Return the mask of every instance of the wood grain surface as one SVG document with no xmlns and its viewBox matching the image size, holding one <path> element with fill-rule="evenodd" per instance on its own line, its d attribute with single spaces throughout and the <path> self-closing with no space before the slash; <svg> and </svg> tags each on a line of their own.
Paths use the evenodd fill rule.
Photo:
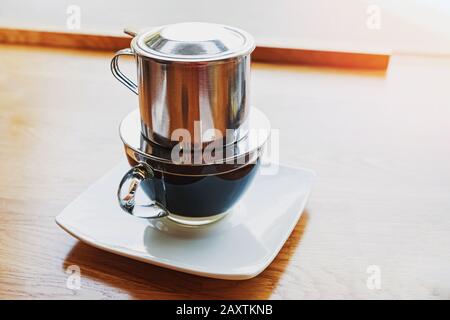
<svg viewBox="0 0 450 320">
<path fill-rule="evenodd" d="M 271 47 L 258 45 L 252 55 L 253 61 L 260 62 L 283 64 L 295 64 L 349 68 L 354 68 L 374 70 L 385 70 L 389 63 L 390 54 L 378 52 L 371 53 L 365 52 L 351 52 L 327 50 L 319 50 L 292 48 Z M 0 44 L 12 44 L 39 45 L 53 47 L 116 51 L 130 46 L 131 37 L 124 35 L 109 35 L 66 32 L 5 28 L 0 28 Z"/>
<path fill-rule="evenodd" d="M 125 157 L 117 131 L 120 119 L 137 106 L 137 98 L 113 78 L 108 65 L 113 53 L 2 45 L 0 53 L 0 298 L 45 299 L 140 298 L 154 299 L 175 298 L 219 299 L 402 298 L 450 299 L 450 108 L 448 94 L 450 79 L 450 59 L 407 56 L 392 56 L 388 73 L 383 73 L 325 68 L 276 66 L 255 64 L 253 69 L 252 102 L 268 115 L 274 128 L 280 129 L 280 160 L 285 163 L 308 167 L 317 171 L 318 178 L 306 210 L 298 224 L 276 259 L 261 275 L 247 281 L 227 281 L 208 279 L 168 270 L 123 258 L 82 244 L 61 230 L 54 222 L 55 216 L 80 193 Z M 66 268 L 76 264 L 81 270 L 81 289 L 68 289 Z M 380 288 L 367 287 L 372 265 L 380 270 Z M 133 62 L 124 60 L 126 71 L 134 71 Z M 285 188 L 295 188 L 295 180 Z"/>
</svg>

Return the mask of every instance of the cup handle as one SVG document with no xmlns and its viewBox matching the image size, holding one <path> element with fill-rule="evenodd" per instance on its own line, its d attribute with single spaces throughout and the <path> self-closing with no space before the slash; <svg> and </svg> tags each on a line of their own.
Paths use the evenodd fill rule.
<svg viewBox="0 0 450 320">
<path fill-rule="evenodd" d="M 161 218 L 167 216 L 169 212 L 154 202 L 144 205 L 135 205 L 135 194 L 141 182 L 147 179 L 151 179 L 154 177 L 154 173 L 150 166 L 144 163 L 139 163 L 128 171 L 124 176 L 120 182 L 117 195 L 120 206 L 124 211 L 134 216 L 141 218 L 153 219 L 154 218 Z M 141 209 L 136 212 L 135 207 L 141 207 Z"/>
<path fill-rule="evenodd" d="M 115 56 L 112 58 L 111 63 L 111 71 L 115 78 L 133 92 L 137 95 L 138 95 L 138 86 L 120 71 L 119 66 L 119 57 L 122 55 L 129 55 L 134 56 L 134 54 L 133 50 L 129 48 L 125 48 L 116 52 Z"/>
</svg>

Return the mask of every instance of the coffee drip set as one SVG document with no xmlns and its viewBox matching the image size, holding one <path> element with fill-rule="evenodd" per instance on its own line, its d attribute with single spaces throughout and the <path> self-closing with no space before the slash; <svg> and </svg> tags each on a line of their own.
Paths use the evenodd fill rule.
<svg viewBox="0 0 450 320">
<path fill-rule="evenodd" d="M 56 223 L 73 236 L 95 247 L 137 260 L 180 271 L 213 278 L 239 280 L 251 278 L 263 271 L 276 256 L 297 223 L 304 209 L 311 189 L 314 173 L 307 169 L 277 165 L 276 174 L 263 174 L 262 164 L 270 136 L 270 122 L 261 110 L 251 106 L 249 100 L 250 76 L 250 55 L 256 46 L 253 39 L 247 32 L 227 26 L 207 23 L 181 23 L 144 30 L 138 33 L 124 31 L 133 37 L 130 48 L 119 50 L 111 60 L 111 71 L 116 78 L 139 98 L 139 109 L 128 114 L 121 122 L 119 131 L 128 163 L 122 163 L 96 182 L 65 208 L 56 218 Z M 134 56 L 137 66 L 137 84 L 128 78 L 119 68 L 119 58 L 125 55 Z"/>
<path fill-rule="evenodd" d="M 255 47 L 253 37 L 241 30 L 221 25 L 202 23 L 181 23 L 151 29 L 134 35 L 130 48 L 118 51 L 111 62 L 112 73 L 118 80 L 139 97 L 139 114 L 133 112 L 125 118 L 120 126 L 120 135 L 124 145 L 128 161 L 132 166 L 121 181 L 118 193 L 119 204 L 127 212 L 143 218 L 160 218 L 165 217 L 186 225 L 198 225 L 210 223 L 223 217 L 247 189 L 258 168 L 262 151 L 270 130 L 269 122 L 262 112 L 249 106 L 250 56 Z M 118 62 L 121 55 L 131 55 L 136 58 L 138 85 L 120 71 Z M 139 185 L 153 202 L 135 211 L 135 195 Z M 253 137 L 250 133 L 263 132 L 266 136 Z"/>
</svg>

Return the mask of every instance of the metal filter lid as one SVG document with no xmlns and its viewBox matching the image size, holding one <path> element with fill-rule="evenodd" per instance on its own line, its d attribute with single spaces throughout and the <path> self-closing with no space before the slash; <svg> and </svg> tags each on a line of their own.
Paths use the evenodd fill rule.
<svg viewBox="0 0 450 320">
<path fill-rule="evenodd" d="M 192 62 L 209 61 L 222 60 L 248 54 L 254 50 L 255 44 L 253 37 L 246 32 L 235 28 L 223 25 L 209 23 L 191 22 L 168 25 L 151 29 L 138 34 L 132 41 L 132 46 L 136 53 L 152 58 L 169 61 Z"/>
</svg>

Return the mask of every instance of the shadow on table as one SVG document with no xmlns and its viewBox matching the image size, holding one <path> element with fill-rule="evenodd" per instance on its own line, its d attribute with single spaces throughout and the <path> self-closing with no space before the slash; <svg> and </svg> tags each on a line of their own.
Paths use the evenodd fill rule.
<svg viewBox="0 0 450 320">
<path fill-rule="evenodd" d="M 82 271 L 82 277 L 99 282 L 108 287 L 114 288 L 122 293 L 129 294 L 130 298 L 143 299 L 268 299 L 284 272 L 301 239 L 309 219 L 308 211 L 305 211 L 285 244 L 275 259 L 266 270 L 256 277 L 248 280 L 237 281 L 213 279 L 178 272 L 140 262 L 103 251 L 79 242 L 71 250 L 64 261 L 64 270 L 70 265 L 78 265 Z"/>
</svg>

